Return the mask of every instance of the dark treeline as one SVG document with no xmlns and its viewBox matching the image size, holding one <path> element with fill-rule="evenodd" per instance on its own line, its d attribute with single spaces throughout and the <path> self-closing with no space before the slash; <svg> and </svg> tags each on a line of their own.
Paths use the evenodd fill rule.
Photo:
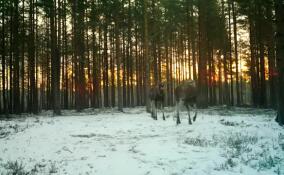
<svg viewBox="0 0 284 175">
<path fill-rule="evenodd" d="M 6 114 L 28 112 L 37 113 L 43 109 L 53 109 L 55 114 L 60 115 L 60 109 L 75 109 L 79 111 L 85 108 L 116 107 L 120 108 L 146 105 L 150 86 L 164 81 L 166 87 L 166 105 L 174 105 L 174 88 L 182 81 L 188 79 L 198 80 L 199 90 L 199 107 L 206 107 L 212 105 L 250 105 L 256 107 L 266 107 L 277 108 L 278 100 L 283 105 L 281 94 L 283 87 L 283 57 L 283 0 L 130 0 L 1 0 L 1 33 L 0 112 Z"/>
</svg>

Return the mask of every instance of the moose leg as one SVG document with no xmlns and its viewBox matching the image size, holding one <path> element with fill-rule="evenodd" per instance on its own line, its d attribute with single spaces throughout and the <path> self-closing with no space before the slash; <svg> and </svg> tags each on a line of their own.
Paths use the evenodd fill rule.
<svg viewBox="0 0 284 175">
<path fill-rule="evenodd" d="M 154 120 L 154 105 L 152 99 L 150 103 L 151 103 L 151 116 Z"/>
<path fill-rule="evenodd" d="M 153 108 L 152 101 L 150 101 L 151 111 L 151 116 L 153 119 Z"/>
<path fill-rule="evenodd" d="M 155 120 L 157 120 L 157 102 L 156 100 L 154 104 L 155 108 Z"/>
<path fill-rule="evenodd" d="M 157 100 L 156 105 L 156 120 L 158 120 L 159 106 L 159 102 Z"/>
<path fill-rule="evenodd" d="M 161 103 L 161 108 L 163 116 L 163 120 L 165 120 L 164 109 L 164 105 L 162 101 Z"/>
<path fill-rule="evenodd" d="M 193 121 L 195 121 L 197 117 L 197 106 L 198 105 L 194 104 L 195 112 L 195 114 L 193 118 Z"/>
<path fill-rule="evenodd" d="M 190 108 L 189 104 L 185 104 L 186 108 L 187 108 L 188 116 L 188 122 L 191 126 L 192 123 L 190 115 Z"/>
<path fill-rule="evenodd" d="M 177 119 L 176 123 L 177 125 L 181 123 L 179 113 L 179 101 L 176 101 L 176 107 L 177 115 Z"/>
</svg>

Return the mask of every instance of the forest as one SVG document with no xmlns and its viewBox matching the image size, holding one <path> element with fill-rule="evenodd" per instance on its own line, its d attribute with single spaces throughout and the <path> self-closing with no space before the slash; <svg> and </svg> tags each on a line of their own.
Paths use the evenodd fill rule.
<svg viewBox="0 0 284 175">
<path fill-rule="evenodd" d="M 123 107 L 146 106 L 150 86 L 163 82 L 166 86 L 166 95 L 165 102 L 166 106 L 171 106 L 175 103 L 174 98 L 174 89 L 179 83 L 189 79 L 197 81 L 199 86 L 199 98 L 198 106 L 202 108 L 216 105 L 239 106 L 246 106 L 278 109 L 278 120 L 282 125 L 284 121 L 283 71 L 284 67 L 283 45 L 284 19 L 283 0 L 126 0 L 1 0 L 1 73 L 0 110 L 2 114 L 37 113 L 43 110 L 53 110 L 55 115 L 60 115 L 62 109 L 75 109 L 79 111 L 88 108 L 117 107 L 120 111 Z"/>
<path fill-rule="evenodd" d="M 179 175 L 186 174 L 209 175 L 282 175 L 284 171 L 284 0 L 0 0 L 0 175 L 75 174 L 120 175 Z"/>
</svg>

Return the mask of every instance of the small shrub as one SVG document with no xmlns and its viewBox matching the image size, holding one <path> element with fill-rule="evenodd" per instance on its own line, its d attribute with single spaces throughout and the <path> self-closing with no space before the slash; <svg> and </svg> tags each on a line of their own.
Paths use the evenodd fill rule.
<svg viewBox="0 0 284 175">
<path fill-rule="evenodd" d="M 284 142 L 283 144 L 279 144 L 283 152 L 284 150 Z"/>
<path fill-rule="evenodd" d="M 236 166 L 237 164 L 232 160 L 234 159 L 230 158 L 226 160 L 225 165 L 230 168 L 232 168 Z"/>
<path fill-rule="evenodd" d="M 244 135 L 240 133 L 236 133 L 231 135 L 227 138 L 226 143 L 228 147 L 235 150 L 235 156 L 238 157 L 241 153 L 246 152 L 251 152 L 252 148 L 251 150 L 250 145 L 253 145 L 257 143 L 259 137 L 255 136 Z"/>
<path fill-rule="evenodd" d="M 57 173 L 58 169 L 56 166 L 55 162 L 52 162 L 50 165 L 49 172 L 50 174 Z"/>
<path fill-rule="evenodd" d="M 284 135 L 280 133 L 278 137 L 278 141 L 280 148 L 281 146 L 282 151 L 284 151 Z"/>
<path fill-rule="evenodd" d="M 231 157 L 227 158 L 225 162 L 219 165 L 218 167 L 214 168 L 215 170 L 219 171 L 224 170 L 228 170 L 238 165 L 237 164 L 237 163 L 233 161 L 233 159 L 234 158 Z"/>
<path fill-rule="evenodd" d="M 280 158 L 273 156 L 273 157 L 270 155 L 265 155 L 265 156 L 261 158 L 258 162 L 258 168 L 259 170 L 270 169 L 273 167 L 277 167 L 275 166 L 279 165 L 280 161 L 281 161 Z"/>
<path fill-rule="evenodd" d="M 212 143 L 210 141 L 203 138 L 187 138 L 184 142 L 185 144 L 194 145 L 192 146 L 206 147 L 210 145 L 212 145 Z"/>
<path fill-rule="evenodd" d="M 26 171 L 25 172 L 24 166 L 22 162 L 14 161 L 16 162 L 9 161 L 3 166 L 7 171 L 7 173 L 5 174 L 10 175 L 27 175 L 30 173 Z"/>
<path fill-rule="evenodd" d="M 278 166 L 276 170 L 274 172 L 278 174 L 276 175 L 281 175 L 281 173 L 280 166 Z"/>
<path fill-rule="evenodd" d="M 220 123 L 225 126 L 238 126 L 239 124 L 240 123 L 227 121 L 223 120 L 220 120 Z"/>
</svg>

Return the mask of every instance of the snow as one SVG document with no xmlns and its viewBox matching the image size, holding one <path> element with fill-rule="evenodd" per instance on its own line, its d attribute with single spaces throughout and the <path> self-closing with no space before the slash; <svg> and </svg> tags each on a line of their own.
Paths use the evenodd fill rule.
<svg viewBox="0 0 284 175">
<path fill-rule="evenodd" d="M 175 122 L 174 113 L 171 108 L 167 109 L 165 122 L 159 112 L 157 121 L 153 120 L 143 107 L 129 109 L 125 109 L 123 113 L 113 109 L 97 110 L 89 109 L 80 114 L 73 111 L 63 111 L 64 116 L 52 117 L 49 110 L 37 116 L 24 115 L 13 119 L 0 120 L 0 174 L 10 173 L 15 170 L 8 165 L 17 161 L 23 171 L 38 174 L 87 174 L 110 175 L 162 175 L 198 174 L 196 175 L 209 174 L 215 175 L 260 174 L 266 175 L 273 174 L 284 174 L 284 130 L 274 122 L 275 112 L 271 110 L 265 110 L 246 108 L 237 108 L 215 107 L 198 111 L 197 121 L 192 125 L 188 125 L 186 112 L 181 113 L 181 125 L 177 126 Z"/>
</svg>

